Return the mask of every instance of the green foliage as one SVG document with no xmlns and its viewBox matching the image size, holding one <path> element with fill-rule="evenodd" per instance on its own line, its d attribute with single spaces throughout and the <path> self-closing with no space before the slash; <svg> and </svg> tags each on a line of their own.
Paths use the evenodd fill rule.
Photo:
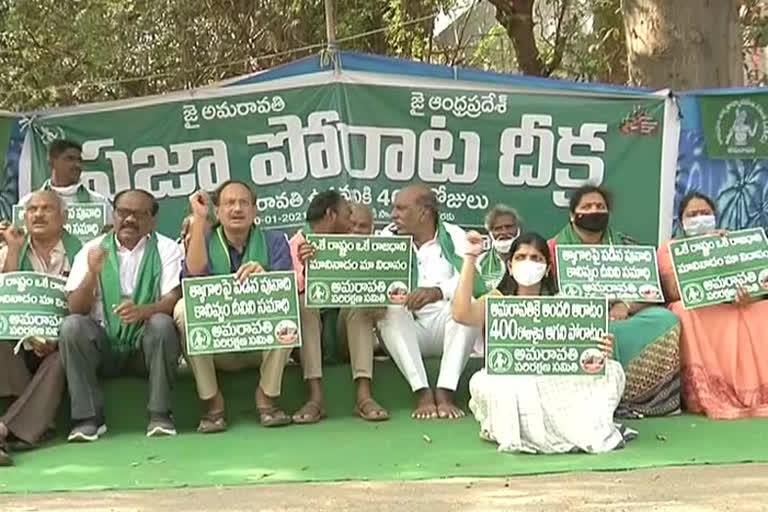
<svg viewBox="0 0 768 512">
<path fill-rule="evenodd" d="M 267 68 L 318 52 L 324 47 L 326 36 L 323 0 L 0 0 L 0 108 L 26 110 L 163 93 L 168 91 L 202 86 L 227 78 Z M 343 49 L 427 59 L 433 24 L 431 16 L 440 8 L 450 8 L 455 0 L 345 0 L 337 2 L 337 36 Z M 358 34 L 378 31 L 365 37 L 343 40 Z M 410 21 L 421 17 L 426 18 L 417 24 Z"/>
</svg>

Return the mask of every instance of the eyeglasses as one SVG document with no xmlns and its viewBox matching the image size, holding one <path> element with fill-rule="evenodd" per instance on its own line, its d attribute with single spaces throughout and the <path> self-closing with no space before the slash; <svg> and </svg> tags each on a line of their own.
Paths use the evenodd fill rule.
<svg viewBox="0 0 768 512">
<path fill-rule="evenodd" d="M 132 216 L 137 220 L 144 220 L 148 219 L 151 215 L 150 211 L 144 210 L 138 210 L 123 208 L 115 208 L 115 216 L 122 219 L 125 219 Z"/>
</svg>

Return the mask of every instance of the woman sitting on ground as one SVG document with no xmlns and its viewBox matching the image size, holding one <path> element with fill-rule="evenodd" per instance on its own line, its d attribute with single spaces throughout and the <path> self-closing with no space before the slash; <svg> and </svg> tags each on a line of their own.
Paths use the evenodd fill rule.
<svg viewBox="0 0 768 512">
<path fill-rule="evenodd" d="M 737 290 L 734 303 L 709 306 L 692 310 L 685 310 L 681 301 L 669 250 L 669 242 L 660 247 L 658 254 L 660 276 L 670 310 L 679 318 L 682 326 L 681 351 L 682 394 L 687 410 L 718 419 L 731 419 L 749 417 L 768 417 L 768 301 L 751 298 L 744 289 Z M 681 238 L 716 233 L 716 207 L 708 197 L 695 192 L 682 199 L 679 209 L 679 216 L 683 231 Z"/>
<path fill-rule="evenodd" d="M 581 451 L 592 453 L 606 452 L 622 446 L 637 433 L 614 424 L 613 415 L 624 390 L 625 378 L 621 365 L 610 359 L 614 337 L 608 333 L 599 343 L 606 357 L 605 376 L 510 376 L 488 375 L 485 369 L 476 372 L 469 382 L 471 397 L 469 407 L 480 424 L 480 435 L 484 439 L 498 444 L 498 450 L 507 452 L 558 453 Z M 546 240 L 534 233 L 524 233 L 511 246 L 507 272 L 497 289 L 476 301 L 472 301 L 472 290 L 477 256 L 483 251 L 483 239 L 478 233 L 470 232 L 467 236 L 467 247 L 459 282 L 453 301 L 452 312 L 454 320 L 465 325 L 483 327 L 485 320 L 485 302 L 487 296 L 533 296 L 554 295 L 555 289 L 551 273 L 551 259 Z"/>
<path fill-rule="evenodd" d="M 618 417 L 661 416 L 680 412 L 679 346 L 680 326 L 676 316 L 663 307 L 620 301 L 611 301 L 610 328 L 615 337 L 614 354 L 626 373 L 626 385 L 620 406 L 616 413 Z M 632 239 L 609 226 L 611 203 L 609 194 L 598 186 L 586 185 L 575 191 L 570 200 L 570 223 L 549 243 L 551 253 L 555 259 L 557 245 L 633 245 Z"/>
</svg>

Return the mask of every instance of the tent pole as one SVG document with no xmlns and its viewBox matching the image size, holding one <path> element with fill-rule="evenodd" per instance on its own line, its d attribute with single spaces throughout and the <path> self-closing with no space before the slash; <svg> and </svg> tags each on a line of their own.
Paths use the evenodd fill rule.
<svg viewBox="0 0 768 512">
<path fill-rule="evenodd" d="M 325 13 L 327 37 L 327 51 L 336 51 L 336 21 L 335 4 L 334 0 L 325 0 Z"/>
</svg>

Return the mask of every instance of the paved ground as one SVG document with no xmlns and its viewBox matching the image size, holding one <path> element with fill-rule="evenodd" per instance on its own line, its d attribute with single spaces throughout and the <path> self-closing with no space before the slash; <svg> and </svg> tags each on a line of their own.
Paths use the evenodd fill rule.
<svg viewBox="0 0 768 512">
<path fill-rule="evenodd" d="M 545 511 L 655 512 L 768 511 L 768 465 L 731 466 L 671 468 L 617 473 L 592 473 L 519 477 L 508 479 L 459 479 L 423 482 L 298 484 L 247 487 L 113 493 L 81 493 L 22 496 L 0 496 L 0 511 L 17 512 L 49 511 L 54 512 L 134 512 L 141 511 L 162 512 L 243 511 L 343 511 L 376 510 L 390 512 L 439 511 L 518 511 L 522 512 Z"/>
</svg>

